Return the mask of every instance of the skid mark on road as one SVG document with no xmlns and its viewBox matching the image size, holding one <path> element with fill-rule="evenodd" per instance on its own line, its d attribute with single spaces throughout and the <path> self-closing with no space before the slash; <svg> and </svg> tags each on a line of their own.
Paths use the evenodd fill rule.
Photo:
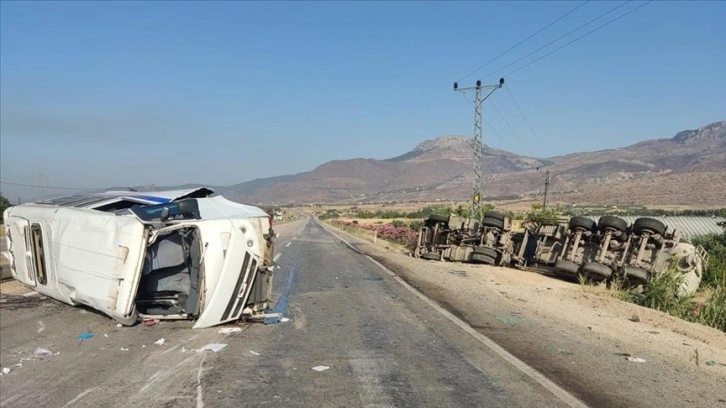
<svg viewBox="0 0 726 408">
<path fill-rule="evenodd" d="M 63 408 L 69 407 L 77 402 L 87 395 L 99 388 L 100 387 L 95 387 L 84 391 L 78 395 L 66 404 L 65 404 Z"/>
</svg>

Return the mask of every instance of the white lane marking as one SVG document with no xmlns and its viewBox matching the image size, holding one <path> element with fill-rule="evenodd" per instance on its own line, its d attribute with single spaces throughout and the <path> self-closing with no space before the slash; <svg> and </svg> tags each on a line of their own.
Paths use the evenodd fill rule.
<svg viewBox="0 0 726 408">
<path fill-rule="evenodd" d="M 388 268 L 366 255 L 367 258 L 372 260 L 377 265 L 391 276 L 400 284 L 439 313 L 458 326 L 513 366 L 529 377 L 534 381 L 553 394 L 567 405 L 574 408 L 588 408 L 586 404 L 570 393 L 556 384 L 545 376 L 510 353 L 488 337 L 477 331 L 468 324 L 440 306 L 435 302 L 411 286 Z M 356 252 L 361 253 L 348 242 L 324 226 L 327 231 L 339 239 Z"/>
<path fill-rule="evenodd" d="M 285 247 L 289 247 L 290 246 L 292 242 L 288 242 L 285 246 Z"/>
<path fill-rule="evenodd" d="M 66 404 L 63 408 L 69 407 L 70 406 L 78 401 L 87 395 L 99 388 L 100 387 L 94 387 L 94 388 L 84 391 L 77 396 Z"/>
<path fill-rule="evenodd" d="M 276 262 L 282 254 L 281 253 L 277 253 L 273 258 L 273 262 Z"/>
</svg>

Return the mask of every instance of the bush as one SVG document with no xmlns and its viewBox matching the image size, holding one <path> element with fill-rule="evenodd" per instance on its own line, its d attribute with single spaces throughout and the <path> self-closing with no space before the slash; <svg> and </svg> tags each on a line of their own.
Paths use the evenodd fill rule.
<svg viewBox="0 0 726 408">
<path fill-rule="evenodd" d="M 702 284 L 714 288 L 726 285 L 726 231 L 721 234 L 713 234 L 701 237 L 697 237 L 692 240 L 693 244 L 700 244 L 709 253 L 709 261 L 707 269 L 702 280 Z"/>
<path fill-rule="evenodd" d="M 424 226 L 423 221 L 417 220 L 413 220 L 409 225 L 410 229 L 415 230 L 413 231 L 418 231 Z"/>
<path fill-rule="evenodd" d="M 319 216 L 320 221 L 321 220 L 325 220 L 329 219 L 338 218 L 340 217 L 340 214 L 335 210 L 328 210 L 323 214 Z"/>
<path fill-rule="evenodd" d="M 684 276 L 673 266 L 665 272 L 657 276 L 651 280 L 642 293 L 630 293 L 631 301 L 642 306 L 666 312 L 674 316 L 684 319 L 688 319 L 693 309 L 692 296 L 679 296 L 678 291 L 684 280 Z"/>
</svg>

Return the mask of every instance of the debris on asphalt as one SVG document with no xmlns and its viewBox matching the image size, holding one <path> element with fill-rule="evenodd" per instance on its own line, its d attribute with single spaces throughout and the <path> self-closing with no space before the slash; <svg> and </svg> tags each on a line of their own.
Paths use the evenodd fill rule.
<svg viewBox="0 0 726 408">
<path fill-rule="evenodd" d="M 21 363 L 17 363 L 19 364 L 15 364 L 14 367 L 21 367 L 24 365 Z"/>
<path fill-rule="evenodd" d="M 217 343 L 210 343 L 200 348 L 195 351 L 200 352 L 210 350 L 214 352 L 217 352 L 227 346 L 227 344 Z"/>
<path fill-rule="evenodd" d="M 147 319 L 149 320 L 144 320 L 144 322 L 143 322 L 145 326 L 153 326 L 157 324 L 158 322 L 158 320 L 154 319 Z"/>
<path fill-rule="evenodd" d="M 290 321 L 290 319 L 286 317 L 282 317 L 280 320 L 280 322 L 286 322 Z"/>
<path fill-rule="evenodd" d="M 130 349 L 121 347 L 121 349 L 119 350 L 123 351 L 127 351 Z"/>
<path fill-rule="evenodd" d="M 147 345 L 142 345 L 141 349 L 142 348 L 145 348 L 146 346 Z"/>
<path fill-rule="evenodd" d="M 708 360 L 710 361 L 706 361 L 705 364 L 707 366 L 714 366 L 718 364 L 715 360 Z"/>
<path fill-rule="evenodd" d="M 634 316 L 633 314 L 629 320 L 633 322 L 640 322 L 640 319 L 638 315 L 636 314 L 634 314 Z"/>
<path fill-rule="evenodd" d="M 94 334 L 89 332 L 84 332 L 86 333 L 82 333 L 79 337 L 80 342 L 81 341 L 90 339 L 94 337 Z"/>
<path fill-rule="evenodd" d="M 250 350 L 249 352 L 254 355 L 257 356 L 261 355 L 260 354 L 260 353 Z"/>
<path fill-rule="evenodd" d="M 312 370 L 314 370 L 318 372 L 321 372 L 329 369 L 330 368 L 329 366 L 325 366 L 322 365 L 318 366 L 312 367 Z"/>
<path fill-rule="evenodd" d="M 120 323 L 117 323 L 116 326 L 118 328 L 120 328 L 124 326 Z"/>
<path fill-rule="evenodd" d="M 104 337 L 108 338 L 108 334 L 104 333 Z"/>
<path fill-rule="evenodd" d="M 223 334 L 228 334 L 240 332 L 242 331 L 242 329 L 238 327 L 228 327 L 224 328 L 221 328 L 218 332 L 218 333 Z"/>
<path fill-rule="evenodd" d="M 161 345 L 163 345 L 165 343 L 165 339 L 164 338 L 160 338 L 160 339 L 154 342 L 154 344 Z"/>
<path fill-rule="evenodd" d="M 41 358 L 51 356 L 52 354 L 52 352 L 46 349 L 40 347 L 36 349 L 34 353 L 35 357 Z"/>
<path fill-rule="evenodd" d="M 627 360 L 633 362 L 643 363 L 647 361 L 646 360 L 641 358 L 629 356 L 630 357 L 626 357 Z"/>
<path fill-rule="evenodd" d="M 3 367 L 5 368 L 2 368 L 2 373 L 6 375 L 10 373 L 12 371 L 11 368 L 7 367 Z"/>
<path fill-rule="evenodd" d="M 45 326 L 43 322 L 42 321 L 38 321 L 39 327 L 37 330 L 37 334 L 39 334 L 41 333 L 45 330 Z"/>
<path fill-rule="evenodd" d="M 503 323 L 511 325 L 513 325 L 519 322 L 519 318 L 514 316 L 508 315 L 504 315 L 502 316 L 498 316 L 497 319 Z"/>
</svg>

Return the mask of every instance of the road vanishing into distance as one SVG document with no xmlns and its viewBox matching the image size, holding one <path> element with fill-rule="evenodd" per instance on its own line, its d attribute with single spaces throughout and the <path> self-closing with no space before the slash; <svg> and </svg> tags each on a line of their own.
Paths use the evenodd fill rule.
<svg viewBox="0 0 726 408">
<path fill-rule="evenodd" d="M 276 227 L 281 236 L 276 240 L 277 265 L 273 295 L 277 309 L 288 318 L 276 324 L 246 323 L 194 330 L 188 321 L 163 321 L 151 326 L 118 327 L 112 320 L 89 309 L 72 307 L 40 296 L 3 295 L 0 305 L 0 363 L 12 371 L 0 377 L 0 407 L 205 407 L 275 406 L 282 407 L 561 407 L 600 406 L 595 398 L 587 405 L 400 280 L 392 272 L 355 249 L 312 218 Z M 226 345 L 218 351 L 197 351 L 209 344 Z M 242 328 L 231 334 L 220 333 L 221 328 Z M 79 340 L 82 333 L 93 333 L 93 338 Z M 37 358 L 39 348 L 51 353 Z"/>
</svg>

